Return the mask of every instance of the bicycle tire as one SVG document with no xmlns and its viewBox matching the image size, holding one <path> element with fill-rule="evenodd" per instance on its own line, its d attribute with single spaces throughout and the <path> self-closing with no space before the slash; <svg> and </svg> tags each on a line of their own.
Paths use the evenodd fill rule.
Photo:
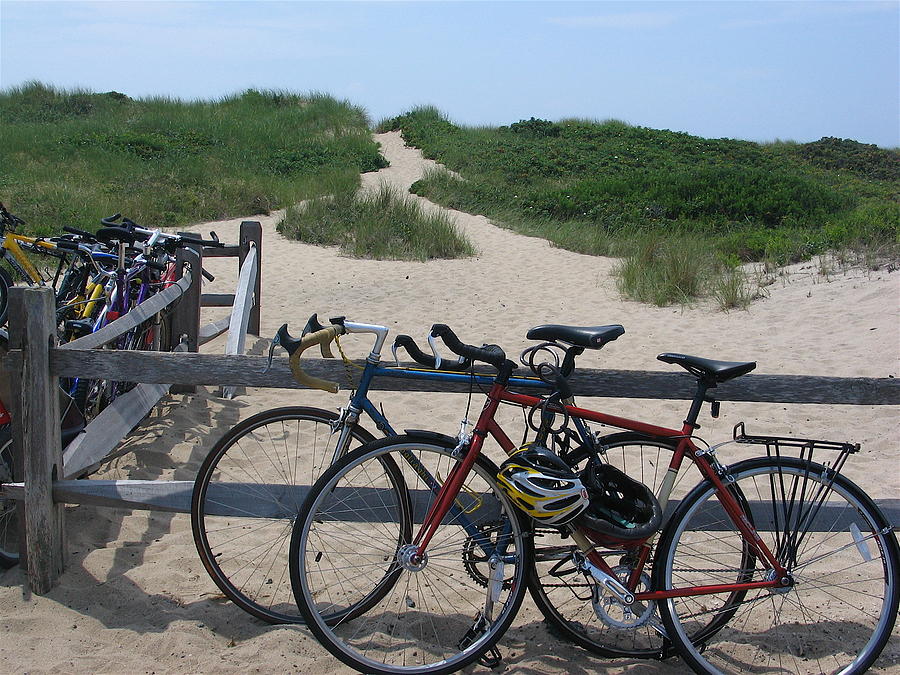
<svg viewBox="0 0 900 675">
<path fill-rule="evenodd" d="M 266 410 L 239 423 L 216 442 L 199 469 L 192 492 L 191 521 L 194 541 L 204 567 L 223 594 L 243 610 L 268 623 L 302 623 L 289 583 L 287 553 L 293 518 L 303 500 L 299 497 L 290 504 L 281 504 L 277 495 L 250 487 L 230 494 L 232 500 L 245 496 L 252 498 L 258 508 L 286 514 L 283 518 L 239 518 L 214 513 L 228 495 L 212 499 L 210 485 L 227 477 L 233 483 L 294 485 L 304 477 L 296 473 L 299 460 L 308 459 L 311 466 L 306 484 L 311 485 L 319 473 L 332 461 L 333 425 L 339 420 L 336 413 L 316 408 L 293 406 Z M 351 432 L 351 448 L 374 439 L 369 432 L 357 425 Z M 243 535 L 240 539 L 229 536 L 236 531 Z M 260 460 L 257 467 L 251 463 L 254 457 Z"/>
<path fill-rule="evenodd" d="M 2 268 L 0 268 L 0 327 L 6 324 L 8 314 L 9 294 L 9 290 L 14 284 L 12 279 L 6 271 Z"/>
<path fill-rule="evenodd" d="M 420 523 L 436 497 L 435 479 L 441 484 L 459 462 L 453 453 L 453 443 L 412 435 L 380 439 L 349 454 L 323 474 L 311 490 L 294 525 L 290 558 L 292 583 L 299 608 L 309 628 L 324 647 L 345 664 L 367 673 L 443 674 L 456 671 L 490 651 L 510 625 L 524 597 L 528 553 L 520 514 L 496 485 L 497 466 L 481 455 L 477 458 L 457 498 L 455 509 L 438 526 L 423 562 L 410 557 L 414 544 L 398 545 L 403 499 L 373 487 L 385 484 L 378 462 L 389 457 L 402 470 L 416 524 Z M 353 579 L 342 573 L 345 564 L 355 565 Z M 367 584 L 360 579 L 370 567 L 375 579 Z M 367 529 L 359 534 L 355 520 L 366 523 Z M 489 597 L 494 603 L 486 612 Z M 392 565 L 385 574 L 385 561 Z"/>
<path fill-rule="evenodd" d="M 892 527 L 871 499 L 853 482 L 821 465 L 795 458 L 760 458 L 741 462 L 729 468 L 727 479 L 752 500 L 752 518 L 760 535 L 787 568 L 794 582 L 789 588 L 748 590 L 729 624 L 704 641 L 694 643 L 686 638 L 696 618 L 716 611 L 712 595 L 673 598 L 659 604 L 662 620 L 682 658 L 697 673 L 763 672 L 773 669 L 798 674 L 836 672 L 848 675 L 865 672 L 875 661 L 891 635 L 900 600 L 900 553 Z M 705 480 L 684 499 L 661 538 L 654 573 L 654 588 L 666 589 L 716 583 L 734 576 L 732 561 L 736 541 L 745 541 L 719 504 L 714 487 Z M 749 580 L 765 579 L 763 565 L 754 563 L 753 567 L 742 570 Z"/>
<path fill-rule="evenodd" d="M 530 595 L 552 630 L 564 638 L 598 655 L 608 658 L 667 658 L 675 652 L 665 635 L 656 608 L 641 613 L 642 622 L 625 610 L 609 595 L 600 600 L 607 619 L 596 611 L 594 604 L 596 582 L 579 571 L 572 562 L 572 554 L 577 548 L 570 538 L 563 538 L 558 529 L 536 527 L 532 540 L 534 548 L 528 583 Z M 603 448 L 603 458 L 617 468 L 647 485 L 656 494 L 667 471 L 671 455 L 679 442 L 646 436 L 632 432 L 624 432 L 597 438 L 597 446 Z M 608 550 L 600 553 L 610 559 L 610 566 L 627 578 L 633 568 L 636 559 L 622 550 Z M 583 469 L 591 453 L 584 447 L 573 450 L 564 458 L 575 469 Z M 687 472 L 681 471 L 678 486 L 682 482 Z M 648 573 L 643 586 L 649 586 L 650 578 Z M 645 568 L 650 571 L 651 560 Z M 680 494 L 677 487 L 674 496 Z"/>
<path fill-rule="evenodd" d="M 0 566 L 7 568 L 17 565 L 19 561 L 19 530 L 17 512 L 17 500 L 0 497 Z M 11 428 L 8 424 L 0 427 L 0 483 L 14 481 L 14 466 L 12 452 L 12 439 Z"/>
</svg>

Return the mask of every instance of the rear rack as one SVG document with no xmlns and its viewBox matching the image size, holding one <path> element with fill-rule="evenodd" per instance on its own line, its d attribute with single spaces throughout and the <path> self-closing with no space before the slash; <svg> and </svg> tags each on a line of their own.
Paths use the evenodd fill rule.
<svg viewBox="0 0 900 675">
<path fill-rule="evenodd" d="M 811 450 L 815 449 L 834 450 L 849 454 L 854 454 L 860 450 L 860 444 L 822 440 L 805 439 L 801 438 L 752 435 L 746 434 L 744 422 L 740 422 L 734 426 L 733 435 L 734 441 L 741 443 L 781 447 L 797 447 Z"/>
<path fill-rule="evenodd" d="M 856 443 L 830 441 L 790 437 L 784 437 L 757 435 L 750 435 L 746 433 L 744 422 L 740 422 L 733 428 L 733 438 L 736 443 L 765 445 L 768 456 L 778 458 L 782 456 L 782 448 L 800 448 L 799 459 L 811 462 L 814 450 L 837 451 L 838 455 L 833 461 L 824 463 L 824 465 L 839 474 L 848 455 L 857 453 L 860 449 L 860 444 Z"/>
<path fill-rule="evenodd" d="M 782 448 L 799 448 L 799 458 L 806 466 L 801 474 L 790 477 L 783 475 L 779 467 L 777 477 L 770 476 L 769 486 L 773 502 L 780 501 L 783 509 L 774 509 L 772 515 L 776 542 L 775 555 L 788 568 L 795 566 L 797 553 L 809 532 L 816 531 L 815 523 L 823 508 L 828 509 L 826 502 L 835 482 L 843 467 L 848 456 L 860 451 L 860 444 L 788 437 L 747 435 L 743 421 L 734 426 L 733 434 L 734 442 L 765 445 L 768 456 L 779 460 L 782 456 Z M 828 461 L 818 463 L 824 468 L 817 486 L 810 483 L 809 477 L 816 470 L 812 461 L 814 450 L 838 452 L 836 456 L 829 455 Z"/>
</svg>

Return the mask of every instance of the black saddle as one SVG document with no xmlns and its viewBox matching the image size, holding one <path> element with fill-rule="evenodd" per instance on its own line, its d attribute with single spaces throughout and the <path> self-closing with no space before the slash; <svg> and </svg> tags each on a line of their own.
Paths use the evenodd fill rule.
<svg viewBox="0 0 900 675">
<path fill-rule="evenodd" d="M 712 360 L 699 357 L 673 353 L 664 353 L 659 355 L 657 359 L 664 362 L 679 365 L 695 376 L 713 385 L 741 376 L 755 369 L 757 362 L 732 362 Z"/>
<path fill-rule="evenodd" d="M 621 325 L 596 326 L 592 327 L 582 327 L 559 325 L 542 325 L 530 329 L 526 335 L 527 339 L 551 341 L 557 341 L 584 348 L 593 349 L 598 349 L 622 335 L 625 331 Z"/>
</svg>

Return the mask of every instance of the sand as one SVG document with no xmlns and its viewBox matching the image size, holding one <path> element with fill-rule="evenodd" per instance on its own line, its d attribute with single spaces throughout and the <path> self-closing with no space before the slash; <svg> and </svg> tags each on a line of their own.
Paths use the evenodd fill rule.
<svg viewBox="0 0 900 675">
<path fill-rule="evenodd" d="M 654 357 L 669 350 L 728 360 L 757 360 L 760 373 L 824 375 L 844 377 L 897 377 L 900 373 L 900 271 L 855 267 L 822 275 L 818 260 L 777 272 L 764 297 L 745 311 L 720 312 L 706 300 L 689 307 L 657 308 L 620 299 L 613 276 L 614 260 L 571 253 L 497 227 L 484 217 L 450 212 L 479 251 L 474 258 L 424 263 L 360 260 L 344 257 L 336 250 L 283 239 L 274 229 L 280 214 L 258 217 L 264 228 L 261 333 L 268 337 L 286 320 L 297 333 L 311 312 L 386 325 L 392 332 L 423 336 L 433 321 L 450 324 L 465 342 L 498 342 L 514 355 L 524 348 L 527 328 L 547 322 L 583 325 L 622 323 L 627 333 L 601 351 L 587 353 L 578 360 L 583 367 L 661 370 L 669 368 Z M 351 672 L 324 651 L 304 627 L 267 627 L 224 600 L 201 566 L 192 541 L 189 516 L 71 507 L 67 510 L 70 558 L 59 586 L 42 598 L 23 591 L 23 577 L 17 568 L 0 575 L 3 638 L 0 643 L 0 672 Z M 231 425 L 263 409 L 296 402 L 336 409 L 345 399 L 317 391 L 247 390 L 230 402 L 203 388 L 195 395 L 169 396 L 127 440 L 121 456 L 109 463 L 98 477 L 192 480 L 205 453 Z M 726 439 L 736 421 L 745 420 L 751 430 L 862 442 L 864 452 L 851 459 L 845 472 L 877 498 L 896 498 L 900 491 L 897 455 L 900 429 L 897 407 L 725 403 L 719 420 L 705 419 L 702 435 L 712 441 Z M 680 662 L 603 661 L 551 637 L 529 599 L 500 645 L 506 660 L 499 672 L 544 673 L 678 673 L 687 670 Z M 377 394 L 396 425 L 454 433 L 466 399 L 462 394 Z M 385 182 L 406 190 L 432 162 L 404 144 L 398 132 L 376 136 L 391 167 L 363 176 L 364 189 Z M 681 425 L 686 403 L 581 398 L 581 402 L 671 426 Z M 209 260 L 207 266 L 217 277 L 209 292 L 231 292 L 236 278 L 234 260 Z M 896 630 L 875 671 L 900 673 L 900 633 Z M 236 241 L 240 219 L 197 225 L 196 232 L 215 230 L 223 241 Z M 363 357 L 371 344 L 363 337 L 343 340 L 349 356 Z M 205 346 L 203 351 L 222 352 L 223 337 Z M 259 354 L 265 343 L 248 339 L 248 351 Z M 217 310 L 204 310 L 204 319 L 218 319 Z M 465 672 L 488 672 L 476 665 Z M 417 197 L 429 209 L 441 208 Z"/>
</svg>

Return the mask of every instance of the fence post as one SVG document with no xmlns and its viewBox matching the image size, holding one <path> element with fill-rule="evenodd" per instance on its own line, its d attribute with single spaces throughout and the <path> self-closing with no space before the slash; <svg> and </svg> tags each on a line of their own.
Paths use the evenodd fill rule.
<svg viewBox="0 0 900 675">
<path fill-rule="evenodd" d="M 174 307 L 171 326 L 173 347 L 180 343 L 182 336 L 186 336 L 187 351 L 198 352 L 199 341 L 202 277 L 202 252 L 197 248 L 192 246 L 179 248 L 176 253 L 176 262 L 178 269 L 178 279 L 182 276 L 186 264 L 191 274 L 191 284 L 185 293 Z M 196 385 L 175 385 L 170 389 L 174 393 L 196 393 Z"/>
<path fill-rule="evenodd" d="M 254 290 L 254 299 L 247 327 L 247 332 L 259 337 L 260 328 L 261 290 L 262 260 L 262 227 L 258 221 L 242 221 L 240 228 L 240 240 L 239 267 L 243 266 L 244 261 L 250 249 L 251 242 L 255 244 L 256 248 L 257 263 Z"/>
<path fill-rule="evenodd" d="M 19 545 L 25 556 L 28 584 L 33 592 L 44 595 L 56 584 L 64 568 L 66 547 L 64 521 L 64 504 L 54 504 L 52 493 L 53 481 L 61 478 L 62 466 L 58 381 L 50 372 L 50 350 L 56 346 L 55 296 L 52 289 L 43 287 L 25 288 L 10 288 L 10 346 L 23 351 L 22 369 L 12 373 L 12 390 L 17 393 L 12 423 L 13 445 L 20 449 L 24 471 L 24 547 Z"/>
</svg>

